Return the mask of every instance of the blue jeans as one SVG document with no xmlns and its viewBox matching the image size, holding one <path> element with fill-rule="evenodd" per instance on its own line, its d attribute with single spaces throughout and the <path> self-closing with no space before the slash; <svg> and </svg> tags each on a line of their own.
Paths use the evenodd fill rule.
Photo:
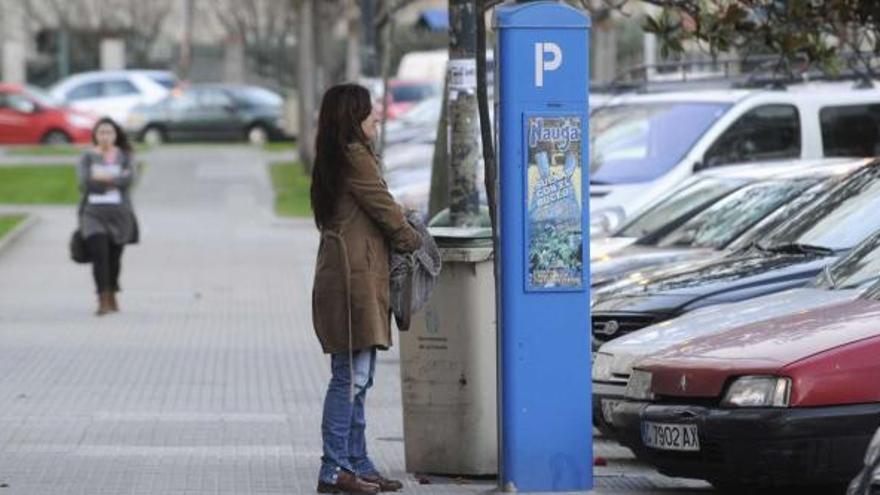
<svg viewBox="0 0 880 495">
<path fill-rule="evenodd" d="M 323 453 L 319 477 L 320 481 L 332 484 L 336 482 L 338 471 L 343 470 L 351 472 L 358 476 L 377 474 L 377 470 L 367 455 L 365 432 L 366 427 L 364 406 L 367 390 L 372 386 L 377 351 L 372 348 L 353 352 L 351 364 L 348 351 L 331 355 L 331 368 L 332 374 L 324 404 L 322 424 Z M 352 377 L 354 384 L 352 391 Z M 353 401 L 351 395 L 354 391 Z"/>
</svg>

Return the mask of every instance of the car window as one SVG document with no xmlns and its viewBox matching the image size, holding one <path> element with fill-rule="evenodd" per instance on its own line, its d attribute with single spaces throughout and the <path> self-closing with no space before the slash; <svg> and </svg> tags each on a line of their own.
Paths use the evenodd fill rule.
<svg viewBox="0 0 880 495">
<path fill-rule="evenodd" d="M 880 154 L 880 103 L 869 105 L 855 105 L 828 107 L 821 109 L 819 113 L 824 155 L 830 157 L 872 157 Z"/>
<path fill-rule="evenodd" d="M 700 248 L 721 249 L 763 218 L 817 182 L 813 177 L 804 179 L 767 181 L 746 186 L 726 196 L 692 218 L 659 241 L 658 245 L 662 247 L 685 246 Z"/>
<path fill-rule="evenodd" d="M 139 94 L 138 90 L 130 81 L 124 79 L 105 81 L 103 84 L 103 96 L 113 97 L 118 96 L 126 96 Z"/>
<path fill-rule="evenodd" d="M 151 80 L 166 88 L 170 90 L 174 88 L 177 83 L 176 79 L 172 76 L 168 75 L 154 74 L 150 74 L 146 76 Z"/>
<path fill-rule="evenodd" d="M 680 221 L 681 218 L 701 210 L 720 197 L 743 185 L 744 181 L 740 180 L 721 180 L 714 178 L 702 178 L 686 185 L 674 191 L 663 200 L 626 223 L 613 235 L 617 236 L 641 238 L 654 233 L 673 222 Z"/>
<path fill-rule="evenodd" d="M 839 250 L 851 248 L 860 241 L 880 229 L 880 217 L 877 213 L 880 209 L 880 167 L 872 166 L 858 172 L 846 179 L 820 202 L 796 216 L 771 234 L 762 244 L 767 247 L 791 243 L 807 244 Z"/>
<path fill-rule="evenodd" d="M 429 84 L 417 85 L 408 84 L 406 85 L 400 85 L 389 87 L 393 102 L 418 102 L 430 96 L 435 93 L 434 86 Z"/>
<path fill-rule="evenodd" d="M 814 185 L 771 213 L 751 227 L 727 246 L 728 249 L 735 250 L 749 247 L 757 241 L 762 241 L 770 233 L 787 221 L 816 202 L 821 201 L 823 196 L 839 183 L 838 176 L 827 178 Z"/>
<path fill-rule="evenodd" d="M 855 288 L 876 281 L 880 278 L 880 231 L 868 238 L 857 246 L 846 256 L 842 258 L 829 267 L 828 272 L 817 277 L 816 286 L 833 287 L 844 289 Z"/>
<path fill-rule="evenodd" d="M 257 106 L 272 106 L 276 107 L 283 105 L 283 99 L 278 94 L 266 89 L 258 87 L 244 87 L 235 91 L 236 98 L 248 105 Z"/>
<path fill-rule="evenodd" d="M 192 110 L 198 106 L 198 98 L 196 93 L 192 91 L 188 91 L 179 95 L 170 97 L 169 105 L 172 110 L 183 111 Z"/>
<path fill-rule="evenodd" d="M 645 182 L 660 177 L 680 162 L 704 133 L 729 109 L 730 105 L 721 103 L 671 102 L 609 105 L 595 110 L 590 118 L 590 181 L 594 184 L 615 184 Z"/>
<path fill-rule="evenodd" d="M 199 105 L 206 107 L 225 107 L 233 105 L 233 101 L 227 93 L 218 89 L 205 89 L 198 92 Z"/>
<path fill-rule="evenodd" d="M 706 153 L 704 160 L 706 166 L 716 166 L 725 164 L 797 158 L 801 156 L 801 138 L 799 114 L 795 106 L 789 105 L 766 105 L 754 109 L 743 115 L 726 130 Z"/>
<path fill-rule="evenodd" d="M 98 82 L 92 82 L 86 83 L 77 86 L 67 94 L 67 100 L 74 101 L 91 98 L 95 98 L 101 96 L 102 88 L 102 83 Z"/>
</svg>

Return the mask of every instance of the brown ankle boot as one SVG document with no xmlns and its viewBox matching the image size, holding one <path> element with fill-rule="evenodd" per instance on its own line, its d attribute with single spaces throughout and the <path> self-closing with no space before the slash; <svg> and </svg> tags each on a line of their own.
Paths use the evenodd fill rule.
<svg viewBox="0 0 880 495">
<path fill-rule="evenodd" d="M 112 311 L 110 299 L 113 293 L 109 292 L 100 292 L 99 295 L 99 305 L 97 310 L 95 314 L 98 316 L 102 316 L 111 312 Z"/>
<path fill-rule="evenodd" d="M 115 292 L 110 292 L 109 295 L 109 301 L 110 311 L 115 312 L 119 312 L 119 308 Z"/>
<path fill-rule="evenodd" d="M 401 481 L 385 478 L 384 476 L 377 474 L 361 476 L 361 479 L 369 483 L 375 484 L 379 486 L 381 492 L 395 492 L 400 490 L 404 487 Z"/>
<path fill-rule="evenodd" d="M 317 493 L 360 493 L 375 494 L 380 492 L 380 486 L 376 484 L 366 482 L 353 474 L 346 471 L 339 471 L 336 483 L 331 484 L 319 481 L 317 488 Z"/>
</svg>

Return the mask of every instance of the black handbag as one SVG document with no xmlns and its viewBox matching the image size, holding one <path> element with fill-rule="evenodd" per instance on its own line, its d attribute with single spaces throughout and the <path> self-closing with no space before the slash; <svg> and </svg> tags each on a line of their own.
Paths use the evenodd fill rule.
<svg viewBox="0 0 880 495">
<path fill-rule="evenodd" d="M 73 261 L 77 263 L 88 263 L 92 261 L 92 258 L 90 254 L 86 243 L 79 228 L 77 228 L 71 236 L 69 244 L 70 256 Z"/>
</svg>

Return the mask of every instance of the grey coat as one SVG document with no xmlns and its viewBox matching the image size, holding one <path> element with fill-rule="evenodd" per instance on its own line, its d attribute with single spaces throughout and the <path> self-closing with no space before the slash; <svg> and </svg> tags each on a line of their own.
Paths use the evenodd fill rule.
<svg viewBox="0 0 880 495">
<path fill-rule="evenodd" d="M 392 252 L 390 262 L 390 291 L 391 307 L 399 329 L 404 331 L 409 329 L 412 314 L 418 312 L 427 302 L 440 273 L 442 264 L 439 250 L 423 221 L 416 212 L 408 212 L 407 217 L 408 222 L 418 233 L 422 240 L 422 246 L 412 253 L 408 253 L 396 251 Z"/>
<path fill-rule="evenodd" d="M 110 187 L 103 182 L 92 179 L 92 165 L 103 161 L 100 154 L 90 150 L 83 154 L 78 167 L 79 186 L 82 197 L 79 209 L 80 228 L 84 238 L 99 234 L 107 234 L 114 243 L 120 245 L 137 243 L 139 239 L 139 228 L 130 197 L 130 188 L 136 178 L 136 167 L 133 162 L 130 154 L 120 151 L 119 158 L 122 173 L 114 181 L 113 186 L 120 191 L 121 203 L 117 204 L 91 204 L 88 200 L 89 193 L 106 193 Z"/>
</svg>

